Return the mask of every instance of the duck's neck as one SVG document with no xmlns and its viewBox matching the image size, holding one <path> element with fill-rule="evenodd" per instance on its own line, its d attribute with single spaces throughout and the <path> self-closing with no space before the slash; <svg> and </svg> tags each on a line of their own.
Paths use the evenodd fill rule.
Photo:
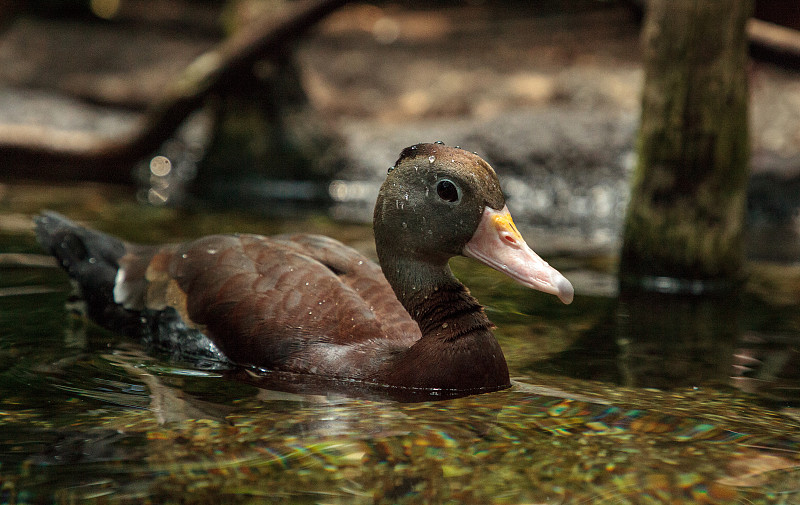
<svg viewBox="0 0 800 505">
<path fill-rule="evenodd" d="M 501 389 L 509 385 L 508 369 L 501 349 L 492 332 L 493 327 L 480 304 L 452 274 L 445 258 L 439 264 L 411 259 L 381 257 L 381 265 L 399 300 L 420 327 L 422 336 L 412 347 L 389 362 L 387 383 L 411 387 L 452 389 L 480 391 Z"/>
</svg>

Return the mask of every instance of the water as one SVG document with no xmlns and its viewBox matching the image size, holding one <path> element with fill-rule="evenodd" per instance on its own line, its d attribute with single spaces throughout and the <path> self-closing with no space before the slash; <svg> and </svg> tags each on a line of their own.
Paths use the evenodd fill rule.
<svg viewBox="0 0 800 505">
<path fill-rule="evenodd" d="M 459 399 L 405 404 L 385 400 L 349 398 L 341 394 L 292 394 L 257 386 L 253 381 L 175 361 L 86 321 L 65 275 L 40 255 L 27 220 L 39 208 L 50 207 L 135 240 L 154 241 L 221 231 L 274 233 L 299 229 L 333 235 L 369 253 L 372 234 L 367 226 L 336 223 L 316 215 L 271 220 L 234 212 L 201 214 L 142 207 L 106 188 L 19 188 L 7 196 L 0 211 L 0 503 L 437 503 L 755 503 L 800 504 L 800 299 L 768 282 L 743 287 L 741 299 L 687 298 L 664 295 L 614 294 L 613 261 L 600 257 L 546 257 L 575 282 L 577 294 L 572 306 L 512 284 L 500 274 L 462 259 L 453 262 L 454 270 L 488 308 L 516 384 L 507 391 Z M 781 270 L 773 277 L 796 283 Z M 765 297 L 756 287 L 770 284 Z"/>
</svg>

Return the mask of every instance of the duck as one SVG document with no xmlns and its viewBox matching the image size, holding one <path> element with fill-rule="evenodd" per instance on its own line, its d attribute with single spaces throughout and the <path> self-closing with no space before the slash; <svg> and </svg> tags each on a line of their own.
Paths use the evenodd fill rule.
<svg viewBox="0 0 800 505">
<path fill-rule="evenodd" d="M 483 307 L 452 273 L 448 263 L 453 256 L 467 256 L 499 271 L 523 286 L 557 296 L 563 303 L 571 303 L 575 292 L 570 282 L 529 247 L 512 220 L 495 170 L 476 153 L 438 143 L 421 143 L 405 148 L 389 171 L 378 193 L 372 221 L 378 263 L 331 237 L 304 233 L 270 236 L 247 234 L 211 235 L 186 242 L 161 245 L 135 244 L 77 224 L 57 213 L 45 211 L 35 219 L 37 240 L 79 285 L 91 319 L 108 328 L 174 342 L 185 352 L 202 352 L 241 367 L 324 378 L 347 383 L 427 391 L 448 391 L 460 396 L 504 389 L 511 385 L 506 360 Z"/>
</svg>

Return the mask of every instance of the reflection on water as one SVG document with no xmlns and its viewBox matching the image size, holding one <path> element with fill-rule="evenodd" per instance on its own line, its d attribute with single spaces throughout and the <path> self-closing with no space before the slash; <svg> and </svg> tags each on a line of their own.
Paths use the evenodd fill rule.
<svg viewBox="0 0 800 505">
<path fill-rule="evenodd" d="M 618 365 L 625 385 L 658 388 L 674 388 L 713 384 L 727 384 L 731 375 L 734 351 L 741 334 L 739 315 L 741 311 L 741 300 L 736 296 L 700 296 L 669 294 L 624 289 L 620 292 L 615 340 L 619 348 Z"/>
<path fill-rule="evenodd" d="M 736 298 L 685 297 L 624 292 L 618 299 L 580 289 L 571 307 L 511 284 L 494 272 L 458 260 L 453 267 L 483 303 L 495 324 L 516 384 L 508 391 L 450 400 L 404 404 L 384 400 L 349 398 L 339 393 L 312 395 L 269 390 L 221 371 L 199 370 L 190 363 L 179 363 L 86 321 L 71 297 L 67 277 L 41 258 L 29 230 L 0 234 L 0 251 L 22 255 L 0 261 L 0 503 L 140 503 L 144 502 L 229 503 L 800 503 L 800 385 L 799 368 L 800 314 L 796 303 L 770 307 L 747 292 Z M 214 227 L 213 216 L 194 217 L 161 208 L 167 217 L 155 221 L 164 234 L 205 232 Z M 356 244 L 369 244 L 369 229 L 338 227 L 316 219 L 297 227 L 329 232 Z M 554 265 L 579 279 L 599 261 L 553 258 Z M 594 278 L 610 274 L 594 268 Z"/>
</svg>

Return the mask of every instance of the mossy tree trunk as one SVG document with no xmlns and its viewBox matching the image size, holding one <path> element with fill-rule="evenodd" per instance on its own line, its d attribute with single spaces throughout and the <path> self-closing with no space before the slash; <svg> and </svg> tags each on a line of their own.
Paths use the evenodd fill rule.
<svg viewBox="0 0 800 505">
<path fill-rule="evenodd" d="M 651 0 L 642 32 L 645 73 L 640 131 L 638 142 L 638 161 L 632 186 L 632 194 L 625 225 L 620 272 L 622 281 L 659 277 L 699 280 L 732 280 L 740 274 L 743 260 L 743 240 L 749 153 L 747 105 L 748 93 L 746 76 L 747 48 L 745 25 L 752 8 L 752 0 Z"/>
</svg>

